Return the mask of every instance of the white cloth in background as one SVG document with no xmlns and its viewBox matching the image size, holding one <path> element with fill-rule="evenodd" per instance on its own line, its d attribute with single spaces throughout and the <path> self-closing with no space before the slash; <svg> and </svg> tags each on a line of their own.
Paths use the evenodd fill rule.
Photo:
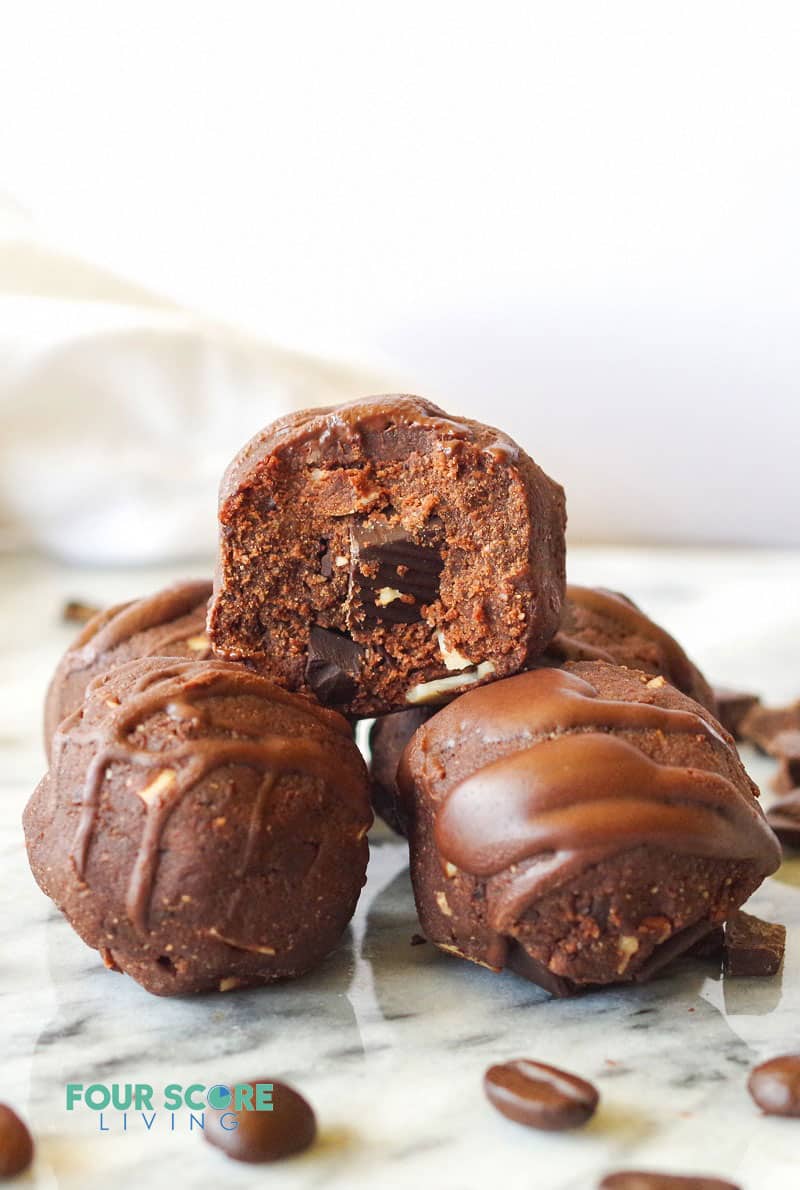
<svg viewBox="0 0 800 1190">
<path fill-rule="evenodd" d="M 184 310 L 38 242 L 23 219 L 0 213 L 0 548 L 39 548 L 69 560 L 91 563 L 132 563 L 210 555 L 216 542 L 216 492 L 225 465 L 249 436 L 286 411 L 351 399 L 386 386 L 385 380 L 276 348 Z"/>
</svg>

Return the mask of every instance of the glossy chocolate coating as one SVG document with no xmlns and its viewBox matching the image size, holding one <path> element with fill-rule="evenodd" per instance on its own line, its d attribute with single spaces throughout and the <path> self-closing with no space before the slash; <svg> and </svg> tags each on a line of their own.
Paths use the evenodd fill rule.
<svg viewBox="0 0 800 1190">
<path fill-rule="evenodd" d="M 262 1079 L 245 1084 L 254 1090 L 256 1082 L 272 1084 L 272 1110 L 208 1110 L 204 1138 L 231 1158 L 245 1163 L 271 1163 L 285 1159 L 310 1147 L 316 1138 L 316 1121 L 314 1111 L 306 1099 L 286 1083 Z"/>
<path fill-rule="evenodd" d="M 779 847 L 758 805 L 756 790 L 743 769 L 730 738 L 706 711 L 658 678 L 597 661 L 531 671 L 467 694 L 438 713 L 417 731 L 402 758 L 398 779 L 410 824 L 412 871 L 419 910 L 431 939 L 495 968 L 540 961 L 529 914 L 539 921 L 542 900 L 595 872 L 598 888 L 612 867 L 616 874 L 603 896 L 623 895 L 618 881 L 648 882 L 656 887 L 640 928 L 621 935 L 619 944 L 632 953 L 613 974 L 630 979 L 645 968 L 655 942 L 676 951 L 678 934 L 687 947 L 713 922 L 699 920 L 713 909 L 720 921 L 738 901 L 727 902 L 728 895 L 743 897 L 780 863 Z M 667 913 L 658 893 L 679 863 L 705 888 L 705 904 L 673 898 Z M 640 859 L 626 861 L 626 856 L 647 855 L 664 867 L 663 879 L 649 879 Z M 587 911 L 601 937 L 609 927 L 594 908 Z M 522 923 L 529 959 L 517 961 Z M 597 969 L 594 982 L 608 982 L 611 971 Z M 722 900 L 717 903 L 706 888 L 711 881 Z M 482 910 L 476 907 L 475 896 L 486 899 Z M 726 882 L 729 865 L 736 879 Z M 480 915 L 480 930 L 470 917 Z"/>
<path fill-rule="evenodd" d="M 49 755 L 53 737 L 59 724 L 80 706 L 89 683 L 96 677 L 117 665 L 150 656 L 177 656 L 205 660 L 211 652 L 205 626 L 207 606 L 211 591 L 211 583 L 207 581 L 188 581 L 175 584 L 152 595 L 98 612 L 91 618 L 59 663 L 48 689 L 45 705 L 45 745 Z"/>
<path fill-rule="evenodd" d="M 599 1101 L 598 1092 L 592 1084 L 558 1068 L 526 1059 L 519 1059 L 490 1067 L 484 1077 L 484 1089 L 488 1099 L 499 1112 L 515 1122 L 544 1131 L 559 1131 L 576 1128 L 586 1123 L 594 1113 Z"/>
<path fill-rule="evenodd" d="M 568 584 L 560 628 L 547 650 L 547 656 L 558 661 L 599 660 L 662 676 L 677 689 L 691 697 L 712 712 L 716 713 L 714 694 L 706 680 L 671 634 L 652 620 L 626 596 L 607 589 Z"/>
<path fill-rule="evenodd" d="M 559 631 L 542 657 L 535 660 L 534 667 L 561 665 L 568 660 L 599 660 L 640 669 L 656 676 L 661 675 L 674 686 L 713 712 L 715 703 L 707 683 L 673 637 L 638 609 L 626 596 L 602 589 L 568 585 Z M 373 803 L 376 811 L 396 830 L 405 833 L 401 828 L 402 814 L 396 788 L 397 767 L 403 750 L 416 729 L 436 712 L 436 707 L 414 709 L 378 719 L 370 734 L 371 756 L 370 769 L 373 782 Z"/>
<path fill-rule="evenodd" d="M 232 663 L 161 658 L 128 663 L 92 682 L 84 705 L 62 724 L 54 739 L 52 769 L 35 792 L 23 816 L 33 874 L 89 945 L 100 950 L 107 965 L 126 970 L 150 990 L 162 994 L 241 986 L 298 974 L 312 966 L 333 948 L 351 916 L 364 878 L 368 851 L 365 835 L 371 821 L 365 769 L 346 720 Z"/>
</svg>

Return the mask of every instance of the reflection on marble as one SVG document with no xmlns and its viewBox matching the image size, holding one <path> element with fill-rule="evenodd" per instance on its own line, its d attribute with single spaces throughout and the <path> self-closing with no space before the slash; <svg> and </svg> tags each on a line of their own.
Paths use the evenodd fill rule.
<svg viewBox="0 0 800 1190">
<path fill-rule="evenodd" d="M 22 1184 L 73 1188 L 249 1186 L 260 1182 L 284 1190 L 338 1188 L 470 1190 L 493 1182 L 508 1190 L 591 1190 L 605 1170 L 621 1166 L 716 1172 L 750 1190 L 796 1188 L 800 1123 L 762 1118 L 746 1095 L 745 1078 L 752 1063 L 800 1045 L 800 860 L 791 861 L 752 898 L 754 910 L 789 926 L 788 954 L 782 979 L 723 981 L 708 964 L 687 961 L 652 984 L 557 1002 L 513 975 L 496 976 L 410 940 L 417 929 L 404 845 L 379 826 L 374 832 L 368 883 L 349 933 L 321 968 L 300 981 L 257 991 L 182 1000 L 154 999 L 125 977 L 105 971 L 35 887 L 25 862 L 18 817 L 41 770 L 40 701 L 48 674 L 71 632 L 58 623 L 60 601 L 73 594 L 103 602 L 154 588 L 173 576 L 170 572 L 75 572 L 26 560 L 1 563 L 0 850 L 5 896 L 0 928 L 0 1097 L 25 1112 L 40 1141 L 35 1170 Z M 775 700 L 800 692 L 799 557 L 793 556 L 594 550 L 572 552 L 571 578 L 626 590 L 675 631 L 714 678 L 754 686 Z M 126 1133 L 110 1118 L 101 1134 L 95 1114 L 64 1111 L 65 1082 L 143 1082 L 155 1085 L 270 1076 L 287 1078 L 306 1093 L 318 1111 L 322 1137 L 315 1150 L 269 1171 L 234 1165 L 189 1131 L 185 1112 L 172 1132 L 165 1112 L 148 1130 L 133 1118 Z M 603 1099 L 596 1118 L 581 1133 L 558 1136 L 530 1133 L 495 1114 L 481 1095 L 481 1076 L 489 1062 L 525 1055 L 567 1067 L 597 1083 Z M 745 758 L 754 777 L 764 784 L 772 764 L 748 751 Z"/>
</svg>

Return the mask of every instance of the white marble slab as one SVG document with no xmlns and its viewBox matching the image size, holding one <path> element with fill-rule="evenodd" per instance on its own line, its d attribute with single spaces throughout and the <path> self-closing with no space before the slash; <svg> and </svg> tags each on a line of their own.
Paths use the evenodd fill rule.
<svg viewBox="0 0 800 1190">
<path fill-rule="evenodd" d="M 745 1078 L 752 1063 L 800 1045 L 800 861 L 789 862 L 753 899 L 757 910 L 789 925 L 788 955 L 782 979 L 721 982 L 697 964 L 643 988 L 624 988 L 559 1003 L 513 975 L 496 976 L 409 941 L 416 927 L 403 844 L 376 828 L 367 886 L 347 938 L 320 970 L 293 984 L 225 996 L 171 1001 L 151 997 L 130 980 L 105 971 L 37 889 L 27 869 L 19 821 L 24 801 L 41 773 L 41 698 L 50 671 L 72 631 L 58 622 L 62 599 L 76 595 L 100 603 L 152 590 L 174 576 L 173 571 L 75 571 L 27 559 L 0 562 L 0 863 L 4 894 L 0 930 L 0 1100 L 14 1103 L 28 1117 L 39 1140 L 36 1167 L 23 1183 L 71 1188 L 251 1186 L 387 1190 L 411 1189 L 590 1190 L 606 1170 L 622 1166 L 713 1172 L 737 1181 L 745 1190 L 792 1190 L 800 1184 L 800 1122 L 762 1118 L 746 1095 Z M 800 693 L 800 556 L 796 554 L 595 550 L 572 551 L 571 578 L 625 590 L 674 630 L 713 679 L 753 686 L 775 701 Z M 288 1078 L 307 1094 L 318 1111 L 322 1138 L 315 1150 L 277 1168 L 236 1167 L 165 1115 L 147 1133 L 142 1123 L 99 1133 L 97 1116 L 64 1111 L 65 1082 L 213 1082 L 265 1076 Z M 578 1134 L 540 1135 L 497 1117 L 482 1096 L 481 1077 L 488 1063 L 523 1055 L 565 1066 L 598 1083 L 603 1101 L 594 1122 Z M 746 759 L 756 780 L 769 777 L 770 763 L 748 752 Z"/>
</svg>

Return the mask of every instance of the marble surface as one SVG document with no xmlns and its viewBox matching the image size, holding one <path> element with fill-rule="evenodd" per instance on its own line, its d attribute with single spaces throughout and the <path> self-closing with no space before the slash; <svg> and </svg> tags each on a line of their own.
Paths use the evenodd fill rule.
<svg viewBox="0 0 800 1190">
<path fill-rule="evenodd" d="M 589 1190 L 612 1167 L 640 1167 L 726 1175 L 747 1190 L 795 1188 L 800 1178 L 800 1122 L 762 1118 L 745 1091 L 746 1074 L 755 1062 L 800 1046 L 800 860 L 791 861 L 752 898 L 756 910 L 790 927 L 785 970 L 774 980 L 722 981 L 703 964 L 687 965 L 652 984 L 557 1002 L 513 975 L 496 976 L 409 941 L 417 928 L 403 845 L 379 827 L 373 831 L 369 879 L 350 930 L 336 953 L 314 974 L 289 985 L 223 996 L 178 1000 L 154 999 L 125 977 L 107 972 L 38 890 L 26 866 L 19 813 L 43 766 L 40 738 L 41 699 L 49 673 L 73 631 L 58 620 L 62 599 L 77 596 L 99 603 L 143 593 L 176 576 L 170 570 L 74 571 L 32 558 L 0 561 L 0 862 L 5 900 L 0 925 L 0 1098 L 24 1112 L 39 1140 L 36 1165 L 21 1184 L 77 1188 L 250 1186 L 387 1190 L 415 1187 L 466 1190 L 492 1184 L 507 1190 Z M 773 701 L 800 694 L 800 555 L 593 549 L 571 552 L 571 579 L 624 589 L 670 627 L 714 679 L 756 688 Z M 286 1078 L 307 1094 L 317 1109 L 322 1134 L 316 1149 L 277 1168 L 237 1167 L 189 1132 L 182 1112 L 172 1132 L 164 1112 L 147 1132 L 141 1121 L 100 1133 L 96 1115 L 64 1110 L 66 1082 L 98 1082 L 203 1083 L 267 1076 Z M 499 1117 L 482 1098 L 481 1077 L 488 1063 L 523 1055 L 566 1067 L 596 1082 L 603 1098 L 595 1120 L 578 1134 L 548 1135 L 527 1131 Z M 747 751 L 749 771 L 764 785 L 772 765 Z"/>
</svg>

